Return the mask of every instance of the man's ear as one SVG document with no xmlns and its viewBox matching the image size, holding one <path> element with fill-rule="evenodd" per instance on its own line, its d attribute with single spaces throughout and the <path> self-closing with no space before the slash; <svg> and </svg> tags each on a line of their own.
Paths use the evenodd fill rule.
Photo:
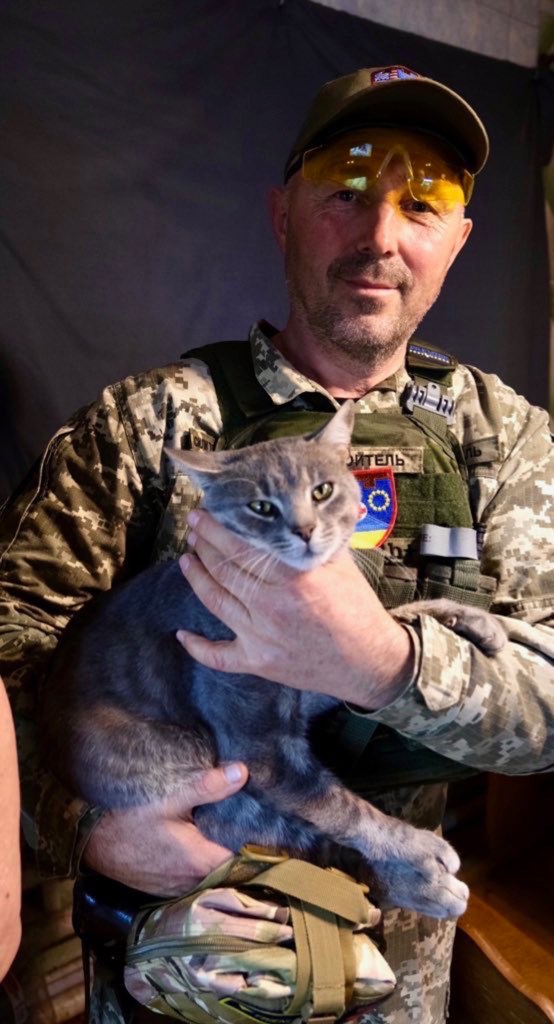
<svg viewBox="0 0 554 1024">
<path fill-rule="evenodd" d="M 289 195 L 288 188 L 284 187 L 273 187 L 270 192 L 269 197 L 270 215 L 274 235 L 281 252 L 285 252 L 287 232 Z"/>
<path fill-rule="evenodd" d="M 463 218 L 460 223 L 459 228 L 459 233 L 450 258 L 447 269 L 449 269 L 459 253 L 464 246 L 473 228 L 473 221 L 468 218 Z"/>
</svg>

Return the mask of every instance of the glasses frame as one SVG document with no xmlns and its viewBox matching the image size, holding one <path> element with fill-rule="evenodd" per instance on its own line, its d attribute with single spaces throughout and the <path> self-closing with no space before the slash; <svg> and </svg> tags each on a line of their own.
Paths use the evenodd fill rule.
<svg viewBox="0 0 554 1024">
<path fill-rule="evenodd" d="M 419 201 L 426 197 L 413 195 L 412 184 L 416 179 L 413 170 L 412 159 L 409 152 L 409 147 L 401 141 L 391 144 L 384 157 L 376 174 L 372 176 L 371 180 L 374 185 L 386 170 L 394 156 L 400 156 L 405 164 L 408 173 L 407 178 L 410 194 L 414 200 Z M 467 206 L 473 194 L 475 176 L 461 166 L 457 167 L 451 164 L 441 156 L 436 156 L 445 166 L 451 170 L 456 181 L 461 187 L 464 199 L 464 205 Z M 306 172 L 306 161 L 314 154 L 330 149 L 329 145 L 324 144 L 307 150 L 303 153 L 301 170 L 304 180 L 315 182 Z M 361 192 L 367 191 L 367 189 L 356 189 L 350 183 L 349 187 Z M 356 158 L 363 161 L 363 155 Z M 348 179 L 345 179 L 344 184 L 348 185 Z"/>
</svg>

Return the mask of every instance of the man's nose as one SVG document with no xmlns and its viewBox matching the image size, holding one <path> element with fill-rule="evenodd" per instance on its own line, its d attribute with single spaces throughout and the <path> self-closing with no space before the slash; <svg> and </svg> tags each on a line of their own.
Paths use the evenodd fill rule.
<svg viewBox="0 0 554 1024">
<path fill-rule="evenodd" d="M 397 252 L 400 223 L 400 219 L 393 201 L 386 194 L 369 200 L 364 204 L 360 213 L 359 237 L 356 247 L 361 251 L 368 251 L 377 256 L 393 255 Z"/>
</svg>

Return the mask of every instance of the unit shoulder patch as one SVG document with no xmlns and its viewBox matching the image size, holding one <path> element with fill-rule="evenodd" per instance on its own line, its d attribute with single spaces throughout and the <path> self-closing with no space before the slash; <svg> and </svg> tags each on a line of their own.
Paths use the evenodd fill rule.
<svg viewBox="0 0 554 1024">
<path fill-rule="evenodd" d="M 358 469 L 353 471 L 360 487 L 360 504 L 359 519 L 350 542 L 351 546 L 356 549 L 370 549 L 382 546 L 392 531 L 396 520 L 397 510 L 397 501 L 394 474 L 390 466 L 383 469 Z"/>
</svg>

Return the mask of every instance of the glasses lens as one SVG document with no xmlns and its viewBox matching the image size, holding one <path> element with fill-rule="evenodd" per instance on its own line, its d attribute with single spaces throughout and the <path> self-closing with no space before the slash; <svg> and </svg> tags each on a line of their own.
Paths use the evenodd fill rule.
<svg viewBox="0 0 554 1024">
<path fill-rule="evenodd" d="M 465 205 L 469 202 L 473 186 L 473 175 L 448 161 L 441 151 L 443 147 L 434 140 L 428 143 L 421 135 L 389 129 L 370 129 L 361 133 L 348 133 L 332 144 L 307 151 L 304 155 L 302 172 L 304 179 L 315 185 L 336 184 L 344 188 L 367 192 L 384 176 L 387 170 L 398 173 L 399 166 L 414 199 L 449 208 L 461 203 Z"/>
<path fill-rule="evenodd" d="M 331 183 L 358 190 L 365 191 L 373 184 L 377 167 L 373 168 L 374 160 L 371 152 L 372 146 L 366 143 L 359 147 L 340 147 L 320 148 L 308 151 L 304 154 L 303 163 L 303 177 L 315 185 L 321 185 Z M 356 153 L 357 148 L 368 152 Z"/>
<path fill-rule="evenodd" d="M 419 200 L 449 205 L 466 204 L 469 200 L 473 183 L 473 177 L 466 170 L 454 168 L 446 163 L 440 156 L 426 152 L 419 152 L 413 148 L 410 152 L 413 174 L 410 180 L 410 189 L 414 197 Z"/>
</svg>

